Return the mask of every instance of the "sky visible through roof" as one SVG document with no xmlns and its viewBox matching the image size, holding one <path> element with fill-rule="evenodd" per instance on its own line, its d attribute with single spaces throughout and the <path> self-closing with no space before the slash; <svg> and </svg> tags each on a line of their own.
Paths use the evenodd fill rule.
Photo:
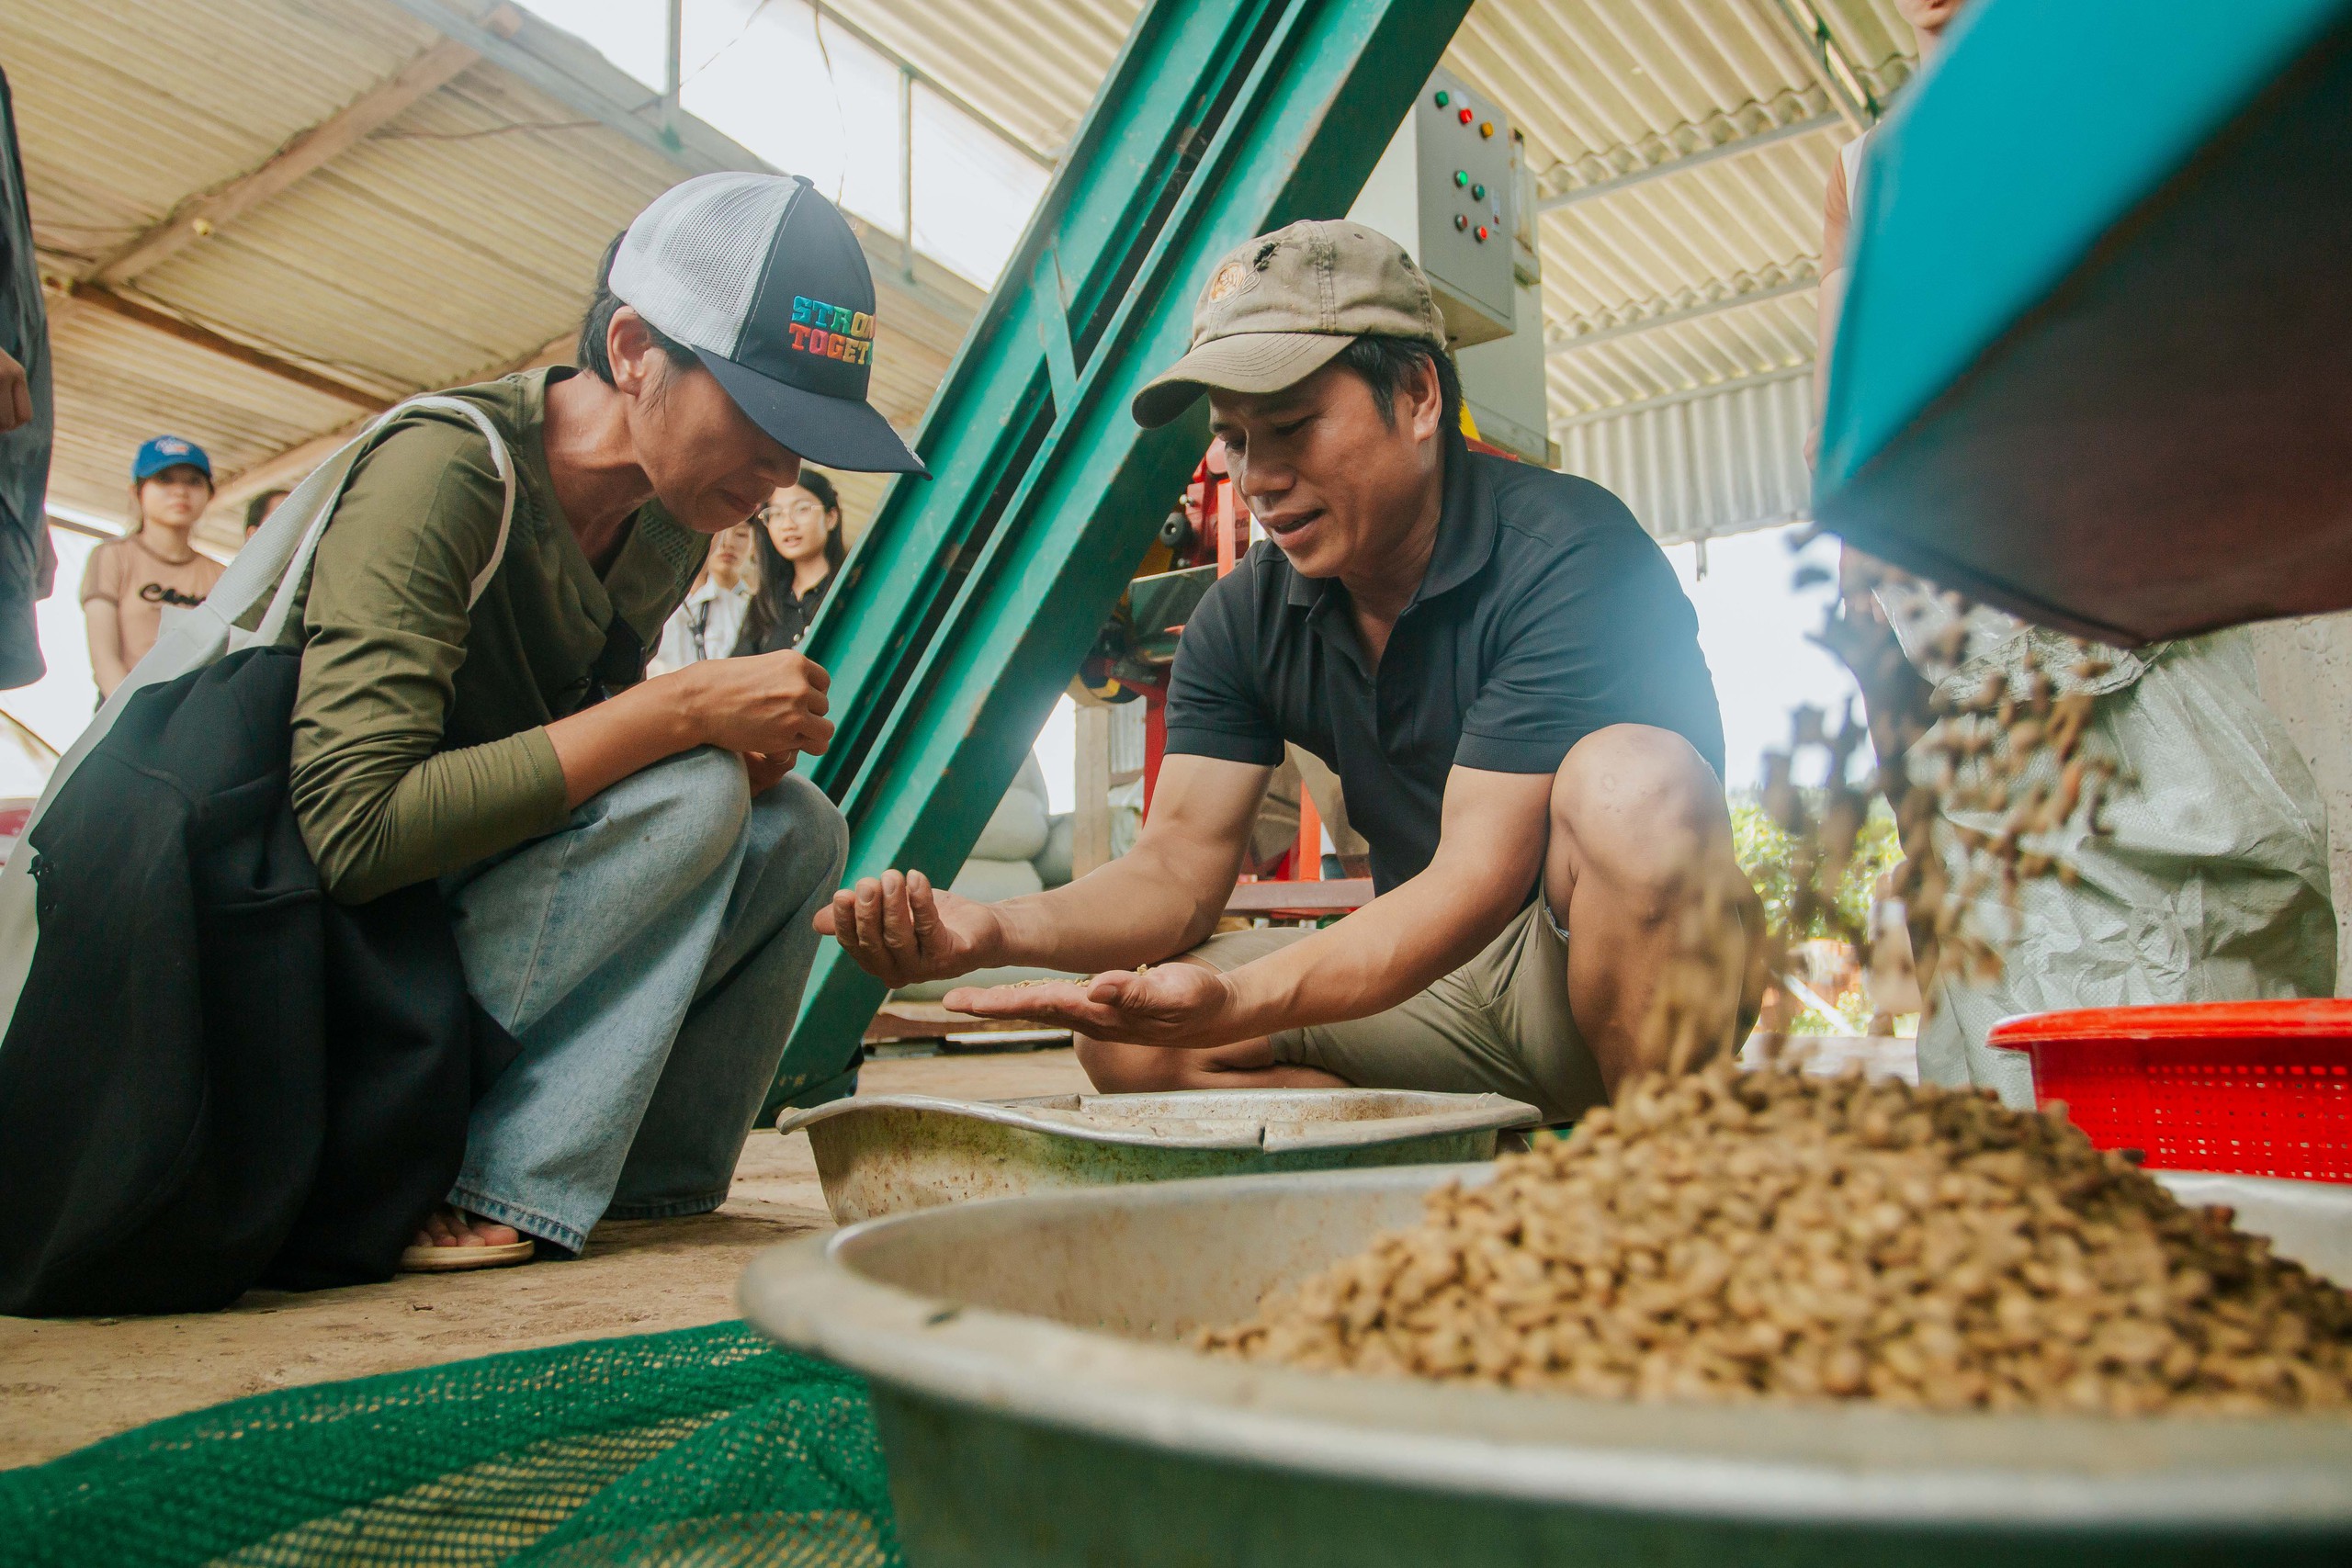
<svg viewBox="0 0 2352 1568">
<path fill-rule="evenodd" d="M 681 107 L 786 173 L 805 175 L 838 204 L 892 232 L 901 231 L 899 71 L 895 62 L 797 0 L 684 0 L 681 59 Z M 984 288 L 993 285 L 1046 184 L 1048 173 L 994 130 L 918 83 L 913 100 L 913 201 L 917 248 Z M 666 73 L 666 13 L 661 0 L 519 0 L 525 8 L 587 42 L 658 95 Z"/>
</svg>

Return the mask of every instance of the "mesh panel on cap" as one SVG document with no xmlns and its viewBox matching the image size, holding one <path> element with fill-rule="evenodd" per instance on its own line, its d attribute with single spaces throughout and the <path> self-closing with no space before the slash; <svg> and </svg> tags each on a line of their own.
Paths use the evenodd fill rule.
<svg viewBox="0 0 2352 1568">
<path fill-rule="evenodd" d="M 691 178 L 656 198 L 631 224 L 614 262 L 610 280 L 613 294 L 664 333 L 689 347 L 732 357 L 778 221 L 798 186 L 797 181 L 774 175 L 722 173 Z"/>
</svg>

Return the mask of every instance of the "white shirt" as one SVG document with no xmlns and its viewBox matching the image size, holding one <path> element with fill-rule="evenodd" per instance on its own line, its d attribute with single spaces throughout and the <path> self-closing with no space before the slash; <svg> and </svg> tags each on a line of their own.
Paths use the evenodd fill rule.
<svg viewBox="0 0 2352 1568">
<path fill-rule="evenodd" d="M 674 612 L 664 626 L 654 663 L 655 672 L 667 672 L 702 660 L 727 658 L 733 652 L 748 609 L 750 592 L 741 581 L 728 588 L 707 577 Z"/>
</svg>

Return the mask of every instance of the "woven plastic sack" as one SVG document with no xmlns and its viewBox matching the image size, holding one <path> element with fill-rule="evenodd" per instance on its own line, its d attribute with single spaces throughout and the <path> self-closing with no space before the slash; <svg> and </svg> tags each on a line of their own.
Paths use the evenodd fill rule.
<svg viewBox="0 0 2352 1568">
<path fill-rule="evenodd" d="M 509 1564 L 571 1568 L 610 1563 L 775 1564 L 786 1568 L 898 1568 L 903 1562 L 892 1526 L 881 1450 L 862 1380 L 778 1348 L 740 1324 L 548 1348 L 256 1396 L 154 1423 L 40 1466 L 0 1473 L 0 1559 L 11 1564 Z"/>
<path fill-rule="evenodd" d="M 2335 942 L 2325 809 L 2307 766 L 2258 691 L 2250 648 L 2242 633 L 2229 631 L 2131 650 L 2102 649 L 2112 669 L 2094 681 L 2062 682 L 2097 695 L 2086 744 L 2120 761 L 2128 780 L 2101 811 L 2106 833 L 2093 838 L 2074 823 L 2053 846 L 2079 874 L 2071 884 L 2048 876 L 2023 883 L 2015 912 L 1989 894 L 1973 911 L 1985 930 L 2007 935 L 2002 977 L 1991 985 L 1940 978 L 1938 1011 L 1923 1024 L 1917 1047 L 1921 1076 L 1929 1082 L 1995 1089 L 2007 1105 L 2029 1109 L 2036 1102 L 2027 1057 L 1987 1046 L 1989 1029 L 2005 1017 L 2067 1009 L 2328 996 L 2335 987 Z M 2076 660 L 2066 638 L 1980 609 L 1971 622 L 1971 658 L 1941 683 L 1947 696 L 1966 695 L 1996 671 L 2016 685 L 2030 645 L 2046 670 L 2063 671 Z M 1998 813 L 1959 813 L 1951 822 L 1990 835 L 2002 829 Z M 1968 862 L 1947 828 L 1937 836 L 1956 882 Z M 1907 649 L 1924 634 L 1916 618 L 1891 604 Z"/>
</svg>

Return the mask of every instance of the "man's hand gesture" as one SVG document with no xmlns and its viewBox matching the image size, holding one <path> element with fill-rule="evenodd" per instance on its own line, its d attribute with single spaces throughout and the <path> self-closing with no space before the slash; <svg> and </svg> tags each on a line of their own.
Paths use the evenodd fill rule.
<svg viewBox="0 0 2352 1568">
<path fill-rule="evenodd" d="M 1083 980 L 952 990 L 943 1001 L 949 1010 L 991 1019 L 1026 1021 L 1067 1028 L 1100 1041 L 1172 1046 L 1221 1044 L 1246 1033 L 1237 1026 L 1235 996 L 1225 976 L 1200 964 L 1176 962 L 1142 971 L 1109 971 Z"/>
<path fill-rule="evenodd" d="M 816 913 L 814 923 L 819 933 L 836 936 L 846 953 L 861 968 L 894 987 L 954 976 L 1001 962 L 1002 926 L 991 905 L 935 888 L 921 871 L 890 871 L 837 892 L 831 906 Z"/>
</svg>

